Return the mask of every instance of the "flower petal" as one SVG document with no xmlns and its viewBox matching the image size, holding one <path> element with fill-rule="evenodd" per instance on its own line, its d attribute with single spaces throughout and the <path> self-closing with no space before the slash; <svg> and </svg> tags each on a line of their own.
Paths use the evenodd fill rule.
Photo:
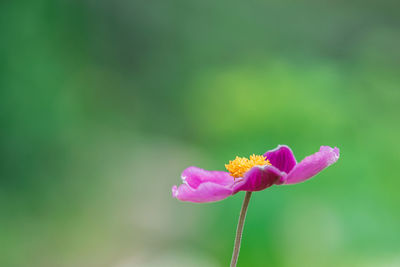
<svg viewBox="0 0 400 267">
<path fill-rule="evenodd" d="M 224 186 L 228 186 L 233 184 L 234 180 L 232 176 L 228 172 L 220 171 L 209 171 L 193 166 L 192 166 L 185 169 L 182 173 L 181 177 L 183 182 L 191 187 L 195 189 L 201 184 L 206 182 L 210 182 Z"/>
<path fill-rule="evenodd" d="M 268 151 L 263 155 L 269 160 L 271 164 L 283 172 L 289 173 L 293 168 L 296 164 L 297 162 L 294 155 L 292 151 L 288 146 L 284 145 L 279 145 L 276 149 Z"/>
<path fill-rule="evenodd" d="M 302 182 L 314 176 L 324 169 L 337 161 L 339 157 L 339 148 L 332 148 L 328 146 L 321 146 L 320 151 L 313 154 L 309 156 L 304 159 L 291 170 L 291 172 L 287 175 L 285 184 L 293 184 Z"/>
<path fill-rule="evenodd" d="M 255 166 L 245 173 L 244 177 L 239 179 L 235 181 L 233 188 L 233 192 L 235 193 L 239 191 L 258 191 L 263 190 L 275 184 L 282 184 L 282 179 L 286 174 L 281 172 L 275 167 L 270 165 L 265 165 L 263 166 Z"/>
<path fill-rule="evenodd" d="M 197 203 L 212 202 L 218 201 L 224 199 L 228 197 L 233 194 L 232 188 L 222 186 L 222 185 L 210 182 L 206 182 L 201 184 L 195 189 L 186 184 L 183 184 L 178 187 L 173 185 L 172 190 L 172 196 L 182 201 L 188 201 Z"/>
</svg>

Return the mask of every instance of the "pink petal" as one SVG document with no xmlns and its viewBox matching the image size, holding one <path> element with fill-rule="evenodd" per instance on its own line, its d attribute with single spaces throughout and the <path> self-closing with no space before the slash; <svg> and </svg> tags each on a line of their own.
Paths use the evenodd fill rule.
<svg viewBox="0 0 400 267">
<path fill-rule="evenodd" d="M 225 187 L 221 185 L 214 183 L 210 182 L 206 182 L 201 184 L 195 189 L 185 184 L 180 185 L 179 187 L 175 186 L 172 187 L 172 196 L 182 201 L 187 201 L 199 203 L 210 202 L 218 201 L 226 198 L 233 194 L 232 188 Z"/>
<path fill-rule="evenodd" d="M 183 182 L 187 184 L 193 188 L 197 188 L 201 184 L 205 182 L 210 182 L 218 184 L 224 186 L 232 185 L 234 181 L 233 177 L 227 172 L 221 171 L 209 171 L 193 166 L 192 166 L 185 169 L 182 173 L 181 177 Z"/>
<path fill-rule="evenodd" d="M 288 175 L 287 175 L 285 184 L 293 184 L 302 182 L 314 176 L 324 169 L 337 161 L 339 157 L 339 148 L 332 148 L 328 146 L 321 146 L 319 151 L 314 154 L 309 156 L 304 159 L 292 169 Z"/>
<path fill-rule="evenodd" d="M 275 184 L 281 184 L 282 182 L 281 178 L 286 174 L 281 172 L 275 167 L 270 165 L 265 165 L 263 166 L 255 166 L 245 173 L 244 177 L 236 180 L 233 191 L 235 193 L 239 191 L 258 191 L 263 190 Z"/>
<path fill-rule="evenodd" d="M 269 160 L 271 164 L 283 172 L 289 173 L 293 168 L 296 164 L 297 162 L 294 155 L 292 151 L 288 146 L 284 145 L 279 145 L 276 149 L 268 151 L 263 155 Z"/>
<path fill-rule="evenodd" d="M 233 188 L 234 179 L 228 172 L 218 171 L 209 171 L 196 167 L 192 166 L 183 171 L 181 176 L 183 184 L 178 187 L 173 185 L 172 190 L 172 196 L 182 201 L 189 201 L 198 203 L 219 201 L 233 194 Z"/>
</svg>

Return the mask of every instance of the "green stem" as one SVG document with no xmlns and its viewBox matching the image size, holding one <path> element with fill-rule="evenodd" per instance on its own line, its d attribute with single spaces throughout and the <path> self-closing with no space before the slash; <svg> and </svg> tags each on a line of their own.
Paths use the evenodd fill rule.
<svg viewBox="0 0 400 267">
<path fill-rule="evenodd" d="M 252 192 L 246 191 L 245 197 L 242 206 L 241 210 L 237 227 L 236 235 L 232 257 L 230 267 L 236 267 L 236 266 L 238 259 L 239 254 L 242 235 L 247 210 Z"/>
</svg>

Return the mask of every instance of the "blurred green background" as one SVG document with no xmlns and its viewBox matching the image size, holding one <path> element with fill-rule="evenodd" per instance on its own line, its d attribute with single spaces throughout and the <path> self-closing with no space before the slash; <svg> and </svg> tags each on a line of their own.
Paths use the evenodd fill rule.
<svg viewBox="0 0 400 267">
<path fill-rule="evenodd" d="M 281 144 L 292 146 L 298 161 L 318 150 L 320 145 L 338 146 L 342 152 L 338 162 L 307 183 L 291 186 L 276 186 L 252 195 L 238 266 L 400 266 L 400 181 L 397 169 L 400 163 L 400 25 L 398 1 L 274 1 L 165 1 L 104 1 L 39 0 L 35 1 L 8 1 L 0 3 L 0 163 L 1 169 L 0 200 L 0 265 L 5 267 L 22 266 L 42 267 L 141 266 L 227 266 L 230 260 L 237 220 L 244 192 L 220 202 L 208 204 L 181 203 L 171 197 L 171 186 L 180 183 L 180 172 L 189 165 L 196 165 L 206 169 L 224 170 L 224 164 L 237 155 L 260 154 Z"/>
</svg>

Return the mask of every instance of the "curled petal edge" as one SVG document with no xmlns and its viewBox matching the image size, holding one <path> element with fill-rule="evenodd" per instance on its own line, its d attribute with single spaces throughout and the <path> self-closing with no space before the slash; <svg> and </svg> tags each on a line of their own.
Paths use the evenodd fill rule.
<svg viewBox="0 0 400 267">
<path fill-rule="evenodd" d="M 337 147 L 333 148 L 326 146 L 321 146 L 319 151 L 305 158 L 292 169 L 286 178 L 285 184 L 294 184 L 303 182 L 311 178 L 326 168 L 334 163 L 339 159 L 340 153 L 339 149 Z"/>
<path fill-rule="evenodd" d="M 236 180 L 233 188 L 233 192 L 236 193 L 240 191 L 260 191 L 265 189 L 275 184 L 283 184 L 286 174 L 275 167 L 271 165 L 265 165 L 261 166 L 255 166 L 245 173 L 244 177 Z"/>
</svg>

